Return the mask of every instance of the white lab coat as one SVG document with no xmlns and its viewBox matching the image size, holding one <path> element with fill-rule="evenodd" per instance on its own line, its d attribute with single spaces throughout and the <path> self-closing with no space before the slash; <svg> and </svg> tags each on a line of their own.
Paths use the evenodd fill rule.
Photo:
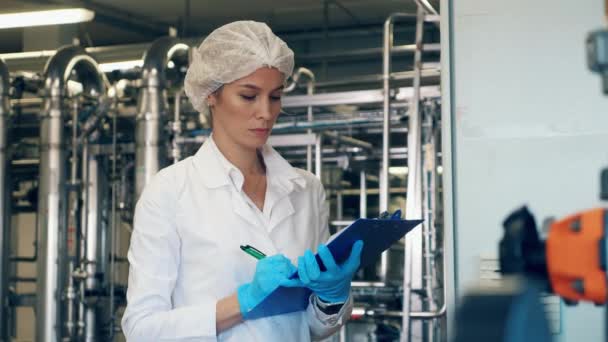
<svg viewBox="0 0 608 342">
<path fill-rule="evenodd" d="M 294 168 L 271 147 L 265 145 L 262 150 L 267 174 L 267 190 L 263 212 L 259 211 L 242 190 L 243 174 L 223 156 L 211 138 L 207 140 L 195 155 L 160 171 L 146 187 L 136 206 L 133 231 L 128 256 L 130 266 L 127 299 L 128 304 L 122 320 L 123 331 L 129 341 L 307 341 L 333 333 L 350 314 L 352 303 L 351 298 L 337 315 L 326 315 L 316 307 L 313 297 L 306 311 L 253 320 L 248 320 L 216 336 L 216 301 L 234 293 L 240 285 L 251 281 L 255 272 L 256 260 L 242 251 L 238 246 L 249 244 L 270 255 L 281 252 L 297 265 L 297 258 L 308 248 L 314 249 L 329 238 L 327 222 L 328 214 L 323 186 L 315 176 L 308 172 Z"/>
</svg>

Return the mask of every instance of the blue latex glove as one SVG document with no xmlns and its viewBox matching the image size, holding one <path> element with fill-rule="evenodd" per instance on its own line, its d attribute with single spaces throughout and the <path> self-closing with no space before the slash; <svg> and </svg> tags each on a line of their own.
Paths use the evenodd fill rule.
<svg viewBox="0 0 608 342">
<path fill-rule="evenodd" d="M 363 241 L 358 241 L 353 244 L 349 258 L 341 265 L 337 265 L 332 255 L 327 246 L 323 244 L 319 246 L 318 253 L 327 271 L 322 272 L 312 252 L 308 250 L 298 260 L 298 273 L 303 285 L 311 289 L 322 301 L 330 303 L 341 303 L 346 301 L 350 293 L 351 281 L 360 264 L 360 258 L 363 245 Z"/>
<path fill-rule="evenodd" d="M 239 287 L 237 291 L 237 295 L 241 313 L 244 319 L 247 319 L 247 313 L 253 309 L 257 305 L 261 302 L 279 286 L 290 287 L 302 286 L 301 282 L 297 279 L 289 279 L 289 277 L 295 273 L 296 268 L 287 257 L 281 254 L 266 257 L 258 261 L 253 280 L 249 283 L 244 284 Z"/>
</svg>

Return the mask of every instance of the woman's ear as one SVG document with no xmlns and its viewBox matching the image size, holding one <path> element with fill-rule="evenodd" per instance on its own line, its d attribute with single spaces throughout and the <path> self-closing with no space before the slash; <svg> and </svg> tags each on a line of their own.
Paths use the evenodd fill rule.
<svg viewBox="0 0 608 342">
<path fill-rule="evenodd" d="M 216 94 L 209 94 L 207 98 L 207 102 L 210 107 L 215 106 L 217 99 L 215 95 Z"/>
</svg>

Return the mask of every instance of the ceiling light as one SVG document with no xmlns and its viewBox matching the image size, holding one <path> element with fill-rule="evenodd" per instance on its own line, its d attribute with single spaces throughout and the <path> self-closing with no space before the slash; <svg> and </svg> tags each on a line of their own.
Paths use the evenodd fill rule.
<svg viewBox="0 0 608 342">
<path fill-rule="evenodd" d="M 51 25 L 67 24 L 90 21 L 94 18 L 94 12 L 83 8 L 73 8 L 71 9 L 65 9 L 49 10 L 25 12 L 11 13 L 0 14 L 0 29 L 23 27 L 27 27 Z"/>
</svg>

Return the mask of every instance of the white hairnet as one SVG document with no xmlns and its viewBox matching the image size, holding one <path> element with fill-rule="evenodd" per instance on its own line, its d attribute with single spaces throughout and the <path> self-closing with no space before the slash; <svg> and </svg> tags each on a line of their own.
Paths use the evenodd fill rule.
<svg viewBox="0 0 608 342">
<path fill-rule="evenodd" d="M 218 28 L 208 35 L 198 48 L 193 50 L 192 59 L 185 78 L 185 91 L 195 109 L 201 113 L 206 114 L 208 110 L 207 97 L 218 89 L 224 84 L 233 82 L 250 74 L 263 67 L 272 67 L 278 69 L 286 79 L 292 74 L 294 65 L 294 54 L 284 41 L 277 37 L 266 24 L 252 21 L 237 21 Z"/>
</svg>

